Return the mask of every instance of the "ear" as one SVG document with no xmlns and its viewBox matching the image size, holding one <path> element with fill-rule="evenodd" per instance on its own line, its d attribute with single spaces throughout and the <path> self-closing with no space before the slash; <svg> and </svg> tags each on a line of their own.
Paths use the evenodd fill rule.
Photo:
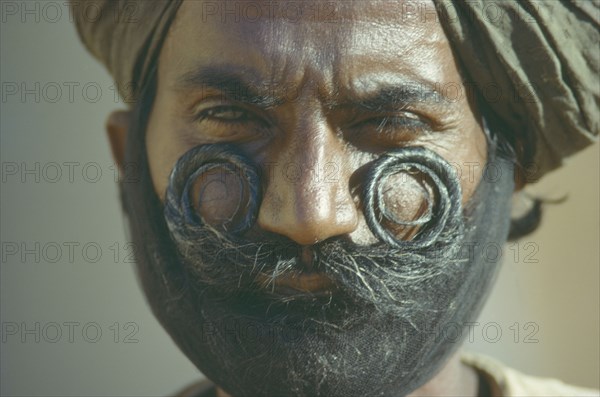
<svg viewBox="0 0 600 397">
<path fill-rule="evenodd" d="M 113 111 L 109 116 L 106 122 L 106 130 L 111 147 L 113 157 L 119 168 L 122 172 L 124 163 L 127 133 L 129 129 L 132 111 L 119 110 L 117 111 Z"/>
<path fill-rule="evenodd" d="M 526 175 L 524 170 L 519 165 L 515 165 L 514 178 L 515 185 L 514 189 L 515 193 L 522 191 L 526 184 Z"/>
</svg>

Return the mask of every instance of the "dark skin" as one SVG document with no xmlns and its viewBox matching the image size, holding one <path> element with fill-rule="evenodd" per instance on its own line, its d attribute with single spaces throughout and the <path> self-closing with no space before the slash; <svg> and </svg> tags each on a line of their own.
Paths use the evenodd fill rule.
<svg viewBox="0 0 600 397">
<path fill-rule="evenodd" d="M 190 1 L 182 4 L 160 53 L 157 94 L 147 131 L 147 150 L 155 191 L 163 199 L 170 172 L 177 159 L 191 148 L 206 143 L 229 142 L 236 144 L 249 158 L 270 171 L 257 221 L 257 228 L 286 236 L 305 247 L 332 237 L 347 235 L 357 244 L 368 244 L 374 241 L 349 186 L 352 180 L 360 177 L 359 169 L 382 152 L 407 145 L 423 146 L 436 152 L 448 161 L 461 167 L 462 202 L 467 202 L 477 187 L 486 158 L 486 142 L 478 113 L 465 94 L 456 99 L 456 87 L 462 94 L 466 91 L 448 41 L 438 21 L 431 16 L 425 21 L 418 18 L 398 18 L 403 9 L 403 2 L 375 1 L 341 2 L 335 9 L 335 17 L 345 22 L 330 23 L 330 12 L 317 17 L 313 12 L 293 21 L 283 16 L 267 17 L 222 23 L 221 18 L 203 15 L 203 1 Z M 460 395 L 474 397 L 477 393 L 477 375 L 454 356 L 438 374 L 410 396 Z M 107 128 L 115 158 L 121 163 L 124 156 L 124 144 L 130 117 L 128 112 L 114 112 L 108 120 Z M 398 211 L 408 218 L 417 216 L 423 203 L 418 189 L 407 181 Z M 314 290 L 322 287 L 322 279 L 305 277 L 292 281 L 299 289 Z M 208 213 L 231 213 L 226 201 L 214 200 L 204 210 Z M 240 95 L 222 84 L 224 80 L 249 87 L 241 91 L 252 95 Z M 419 95 L 399 95 L 398 87 L 421 86 Z M 301 172 L 290 178 L 290 162 Z M 423 1 L 430 12 L 434 10 L 431 1 Z M 414 231 L 406 230 L 400 233 L 408 239 Z M 332 177 L 324 184 L 323 172 Z"/>
</svg>

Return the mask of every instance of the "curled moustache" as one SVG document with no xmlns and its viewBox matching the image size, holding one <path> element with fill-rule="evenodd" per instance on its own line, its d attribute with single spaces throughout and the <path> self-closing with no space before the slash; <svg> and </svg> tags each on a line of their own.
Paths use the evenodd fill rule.
<svg viewBox="0 0 600 397">
<path fill-rule="evenodd" d="M 433 151 L 420 147 L 407 147 L 385 153 L 372 165 L 367 175 L 363 192 L 364 198 L 364 215 L 367 223 L 372 232 L 382 241 L 395 248 L 402 249 L 419 249 L 428 247 L 435 243 L 446 228 L 448 222 L 452 228 L 457 227 L 462 213 L 461 201 L 462 197 L 460 183 L 451 165 Z M 390 209 L 384 198 L 384 191 L 387 187 L 386 183 L 389 178 L 400 173 L 413 176 L 420 176 L 426 184 L 434 189 L 434 198 L 426 186 L 420 184 L 427 207 L 425 213 L 415 220 L 402 220 Z M 398 238 L 381 224 L 384 219 L 395 224 L 405 226 L 418 226 L 419 230 L 416 236 L 410 240 L 402 240 Z"/>
<path fill-rule="evenodd" d="M 236 208 L 232 211 L 229 217 L 221 226 L 224 231 L 236 234 L 241 234 L 253 226 L 256 220 L 260 198 L 260 181 L 258 171 L 244 156 L 239 153 L 233 145 L 225 144 L 197 146 L 185 153 L 177 162 L 171 173 L 166 196 L 165 217 L 172 232 L 184 232 L 183 223 L 193 227 L 212 226 L 211 222 L 207 222 L 200 209 L 203 205 L 203 195 L 194 196 L 194 186 L 198 179 L 210 174 L 224 183 L 225 176 L 233 176 L 237 182 L 238 200 Z"/>
</svg>

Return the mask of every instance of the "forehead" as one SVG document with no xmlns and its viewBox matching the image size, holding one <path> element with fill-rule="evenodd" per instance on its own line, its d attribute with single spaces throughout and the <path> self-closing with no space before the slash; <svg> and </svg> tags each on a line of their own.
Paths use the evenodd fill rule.
<svg viewBox="0 0 600 397">
<path fill-rule="evenodd" d="M 439 22 L 432 1 L 351 0 L 337 1 L 241 1 L 237 0 L 205 1 L 189 0 L 182 4 L 161 52 L 161 75 L 174 82 L 181 74 L 190 72 L 203 65 L 234 65 L 246 67 L 263 80 L 275 82 L 297 82 L 309 80 L 323 87 L 336 88 L 366 85 L 377 79 L 397 79 L 432 84 L 456 80 L 458 75 L 449 44 Z"/>
</svg>

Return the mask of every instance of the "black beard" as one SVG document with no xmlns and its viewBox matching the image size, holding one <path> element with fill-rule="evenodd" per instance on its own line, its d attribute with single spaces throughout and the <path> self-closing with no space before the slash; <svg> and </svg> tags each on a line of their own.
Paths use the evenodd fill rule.
<svg viewBox="0 0 600 397">
<path fill-rule="evenodd" d="M 487 260 L 481 251 L 490 243 L 502 246 L 508 233 L 511 194 L 513 190 L 512 163 L 497 155 L 496 145 L 491 141 L 488 162 L 501 172 L 498 180 L 483 179 L 465 209 L 460 211 L 460 192 L 456 176 L 442 172 L 450 166 L 436 157 L 430 182 L 434 185 L 437 203 L 450 191 L 448 207 L 438 205 L 432 214 L 432 226 L 425 226 L 413 241 L 396 242 L 377 228 L 384 210 L 374 211 L 369 227 L 385 242 L 367 247 L 360 247 L 343 238 L 331 239 L 314 246 L 318 269 L 335 281 L 336 291 L 327 298 L 299 295 L 282 295 L 255 287 L 256 272 L 276 275 L 298 270 L 298 247 L 289 240 L 272 236 L 266 241 L 250 241 L 243 238 L 244 225 L 235 233 L 226 233 L 201 222 L 190 222 L 181 206 L 180 184 L 189 178 L 190 172 L 174 172 L 165 209 L 154 193 L 142 139 L 145 128 L 143 121 L 131 135 L 135 145 L 129 144 L 129 160 L 139 165 L 139 183 L 121 183 L 123 202 L 129 219 L 140 278 L 154 313 L 184 353 L 207 377 L 233 396 L 400 396 L 408 394 L 430 380 L 463 342 L 440 331 L 450 323 L 463 329 L 476 318 L 494 279 L 498 266 L 497 260 Z M 373 193 L 371 188 L 363 201 L 368 202 Z"/>
</svg>

